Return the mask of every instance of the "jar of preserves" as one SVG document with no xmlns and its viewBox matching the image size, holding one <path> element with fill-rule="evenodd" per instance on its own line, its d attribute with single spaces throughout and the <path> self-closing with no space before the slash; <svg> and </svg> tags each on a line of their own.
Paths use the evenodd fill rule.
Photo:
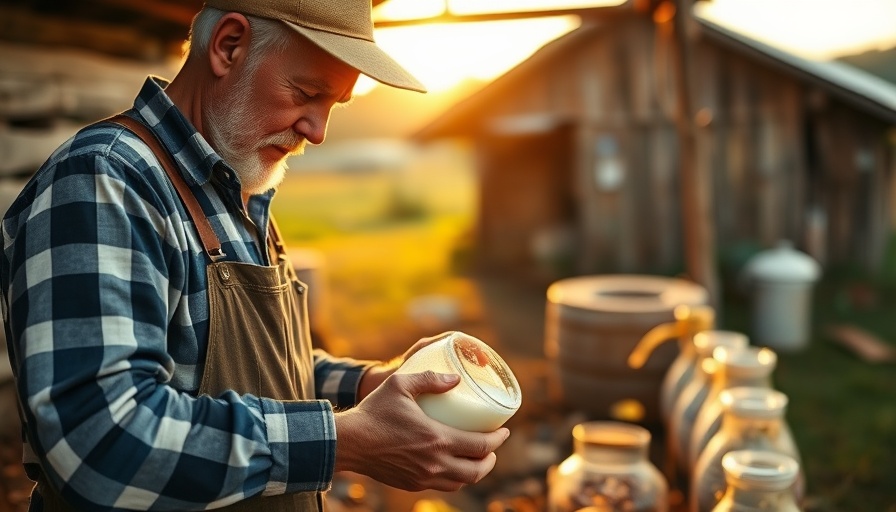
<svg viewBox="0 0 896 512">
<path fill-rule="evenodd" d="M 668 484 L 664 476 L 649 458 L 650 432 L 643 427 L 630 423 L 610 421 L 591 421 L 576 425 L 573 429 L 573 453 L 561 463 L 549 471 L 548 486 L 548 512 L 571 512 L 585 510 L 646 512 L 668 512 Z"/>
</svg>

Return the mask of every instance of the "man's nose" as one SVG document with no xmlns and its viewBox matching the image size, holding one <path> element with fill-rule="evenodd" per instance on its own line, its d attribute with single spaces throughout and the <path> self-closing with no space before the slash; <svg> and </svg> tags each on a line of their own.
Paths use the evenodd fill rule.
<svg viewBox="0 0 896 512">
<path fill-rule="evenodd" d="M 294 127 L 295 132 L 302 136 L 311 144 L 317 145 L 322 143 L 325 139 L 329 115 L 329 111 L 323 113 L 319 112 L 311 115 L 302 116 L 296 123 Z"/>
</svg>

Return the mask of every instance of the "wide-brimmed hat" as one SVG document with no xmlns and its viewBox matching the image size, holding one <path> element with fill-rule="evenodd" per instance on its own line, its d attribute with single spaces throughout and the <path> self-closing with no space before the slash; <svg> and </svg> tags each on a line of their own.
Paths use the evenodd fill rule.
<svg viewBox="0 0 896 512">
<path fill-rule="evenodd" d="M 279 20 L 327 52 L 365 75 L 390 86 L 426 93 L 426 87 L 381 49 L 374 41 L 371 5 L 371 0 L 206 0 L 206 5 L 217 9 Z"/>
</svg>

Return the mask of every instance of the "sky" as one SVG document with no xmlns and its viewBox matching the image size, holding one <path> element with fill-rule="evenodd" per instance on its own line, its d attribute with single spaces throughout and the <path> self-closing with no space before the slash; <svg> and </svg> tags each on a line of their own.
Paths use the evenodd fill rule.
<svg viewBox="0 0 896 512">
<path fill-rule="evenodd" d="M 844 54 L 896 46 L 896 0 L 713 0 L 698 3 L 697 13 L 723 25 L 765 42 L 807 58 L 828 59 Z M 379 28 L 375 36 L 378 43 L 434 92 L 447 91 L 467 79 L 490 80 L 499 76 L 530 56 L 546 43 L 578 27 L 578 17 L 568 16 L 511 21 L 388 28 Z M 375 16 L 379 19 L 400 19 L 426 17 L 440 13 L 447 2 L 454 14 L 475 13 L 477 9 L 498 5 L 530 10 L 549 4 L 559 7 L 580 7 L 598 4 L 619 4 L 621 0 L 390 0 L 376 9 Z M 360 81 L 355 92 L 360 96 L 377 85 L 368 79 Z"/>
</svg>

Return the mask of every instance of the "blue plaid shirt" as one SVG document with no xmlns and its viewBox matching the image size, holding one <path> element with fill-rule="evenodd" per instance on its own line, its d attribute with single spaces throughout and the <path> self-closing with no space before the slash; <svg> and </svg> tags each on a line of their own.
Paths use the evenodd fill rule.
<svg viewBox="0 0 896 512">
<path fill-rule="evenodd" d="M 228 392 L 217 397 L 197 396 L 208 339 L 207 260 L 193 223 L 155 156 L 137 137 L 118 126 L 105 123 L 87 127 L 63 144 L 33 177 L 2 219 L 3 253 L 0 262 L 4 323 L 26 425 L 25 463 L 31 477 L 41 470 L 75 507 L 93 510 L 206 510 L 253 495 L 327 490 L 333 477 L 336 445 L 333 408 L 354 406 L 360 376 L 369 363 L 333 357 L 319 350 L 314 353 L 316 400 L 286 402 Z M 162 79 L 148 78 L 128 115 L 146 122 L 172 154 L 221 241 L 228 260 L 266 265 L 265 230 L 246 226 L 246 213 L 256 226 L 266 227 L 273 191 L 252 197 L 244 214 L 236 175 L 170 101 Z"/>
</svg>

